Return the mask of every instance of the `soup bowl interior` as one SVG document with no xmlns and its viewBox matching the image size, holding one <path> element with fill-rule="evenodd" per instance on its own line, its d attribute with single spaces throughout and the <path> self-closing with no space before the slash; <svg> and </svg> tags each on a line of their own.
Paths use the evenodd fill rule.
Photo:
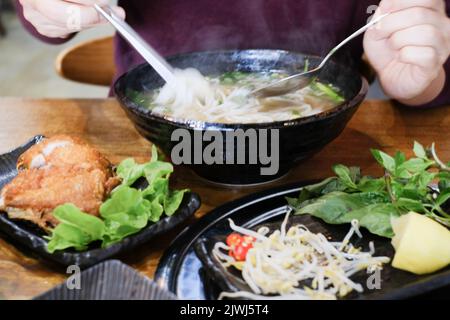
<svg viewBox="0 0 450 320">
<path fill-rule="evenodd" d="M 341 133 L 367 94 L 368 86 L 367 82 L 356 69 L 331 61 L 326 66 L 318 77 L 321 82 L 329 83 L 338 88 L 345 101 L 334 108 L 315 115 L 291 120 L 265 123 L 238 123 L 228 124 L 199 121 L 195 119 L 176 119 L 168 115 L 155 114 L 148 107 L 151 102 L 151 93 L 165 84 L 154 70 L 147 64 L 140 65 L 120 77 L 114 85 L 114 92 L 122 107 L 141 135 L 158 146 L 176 164 L 181 163 L 188 166 L 200 176 L 215 183 L 235 185 L 248 185 L 272 181 L 288 173 L 298 162 L 315 154 L 332 141 Z M 277 72 L 292 74 L 302 71 L 307 59 L 311 68 L 320 63 L 320 58 L 292 52 L 276 50 L 245 50 L 237 51 L 199 52 L 179 55 L 168 58 L 169 63 L 178 69 L 196 68 L 204 75 L 212 77 L 219 76 L 227 72 L 238 71 L 250 73 Z"/>
</svg>

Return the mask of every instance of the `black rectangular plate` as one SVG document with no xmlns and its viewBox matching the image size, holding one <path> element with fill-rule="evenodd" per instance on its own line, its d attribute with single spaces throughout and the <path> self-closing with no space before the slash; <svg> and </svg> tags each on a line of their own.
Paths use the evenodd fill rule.
<svg viewBox="0 0 450 320">
<path fill-rule="evenodd" d="M 176 296 L 169 292 L 157 286 L 157 284 L 150 279 L 140 274 L 133 269 L 117 260 L 108 260 L 84 271 L 79 274 L 79 289 L 75 288 L 76 281 L 65 282 L 37 297 L 33 300 L 176 300 Z"/>
<path fill-rule="evenodd" d="M 147 242 L 159 235 L 164 233 L 181 224 L 191 217 L 200 206 L 200 199 L 197 194 L 190 192 L 185 194 L 181 206 L 173 216 L 162 219 L 157 223 L 149 225 L 138 233 L 130 236 L 117 243 L 105 248 L 94 247 L 84 252 L 78 252 L 71 250 L 58 251 L 52 254 L 47 251 L 47 242 L 43 237 L 42 232 L 32 225 L 21 221 L 13 220 L 9 219 L 5 213 L 0 213 L 0 231 L 6 234 L 13 240 L 23 245 L 39 256 L 57 263 L 64 266 L 77 265 L 82 268 L 86 268 L 119 254 L 129 251 L 137 246 Z M 17 175 L 16 163 L 19 156 L 29 148 L 43 139 L 43 136 L 36 136 L 24 145 L 6 154 L 0 156 L 0 189 Z"/>
</svg>

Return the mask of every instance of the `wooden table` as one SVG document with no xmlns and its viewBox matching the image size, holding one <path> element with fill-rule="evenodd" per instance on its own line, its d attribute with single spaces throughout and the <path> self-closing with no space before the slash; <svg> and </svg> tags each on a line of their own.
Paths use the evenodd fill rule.
<svg viewBox="0 0 450 320">
<path fill-rule="evenodd" d="M 184 168 L 176 168 L 174 183 L 176 187 L 189 187 L 200 195 L 203 203 L 196 215 L 197 219 L 219 205 L 252 192 L 289 182 L 327 177 L 331 174 L 331 166 L 336 163 L 361 166 L 366 174 L 382 174 L 369 153 L 369 148 L 380 148 L 390 153 L 400 149 L 410 155 L 413 141 L 417 140 L 426 145 L 436 142 L 442 159 L 450 159 L 450 106 L 431 110 L 418 110 L 394 107 L 389 101 L 366 101 L 341 136 L 313 158 L 301 164 L 284 179 L 258 188 L 230 189 L 222 188 L 205 183 Z M 0 98 L 0 154 L 8 151 L 23 143 L 36 134 L 43 134 L 49 136 L 62 133 L 82 137 L 106 154 L 115 163 L 126 157 L 134 157 L 139 161 L 148 160 L 150 155 L 150 144 L 138 135 L 131 123 L 114 100 L 35 100 L 11 98 Z M 49 289 L 65 279 L 64 271 L 38 259 L 25 249 L 17 247 L 9 243 L 5 235 L 0 235 L 0 299 L 28 299 Z M 176 231 L 143 246 L 136 250 L 118 258 L 148 276 L 152 278 L 162 252 L 176 235 Z"/>
</svg>

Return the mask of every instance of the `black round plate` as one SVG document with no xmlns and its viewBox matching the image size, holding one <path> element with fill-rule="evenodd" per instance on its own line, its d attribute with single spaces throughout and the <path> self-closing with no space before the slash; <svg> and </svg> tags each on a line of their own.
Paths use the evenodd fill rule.
<svg viewBox="0 0 450 320">
<path fill-rule="evenodd" d="M 244 197 L 217 208 L 190 227 L 185 229 L 173 242 L 161 259 L 155 275 L 155 279 L 159 285 L 175 293 L 179 299 L 196 300 L 214 299 L 224 287 L 234 287 L 226 275 L 218 275 L 211 262 L 201 250 L 206 248 L 204 247 L 205 237 L 219 237 L 226 232 L 231 232 L 231 229 L 227 229 L 227 219 L 232 218 L 236 224 L 251 228 L 268 223 L 278 222 L 283 219 L 286 212 L 286 197 L 297 197 L 301 188 L 312 182 L 301 182 L 295 184 L 279 187 Z M 387 264 L 381 272 L 381 289 L 373 290 L 365 289 L 364 294 L 356 294 L 348 297 L 354 299 L 401 299 L 413 297 L 450 285 L 450 267 L 430 275 L 419 276 L 393 268 Z M 389 239 L 374 236 L 364 232 L 365 240 L 375 240 L 376 255 L 386 255 L 392 257 L 394 252 Z M 320 224 L 320 231 L 337 240 L 341 240 L 344 234 L 349 230 L 349 226 L 332 226 L 315 219 L 315 223 Z M 368 278 L 365 274 L 356 280 L 360 282 Z M 198 252 L 202 259 L 197 256 L 196 247 Z"/>
</svg>

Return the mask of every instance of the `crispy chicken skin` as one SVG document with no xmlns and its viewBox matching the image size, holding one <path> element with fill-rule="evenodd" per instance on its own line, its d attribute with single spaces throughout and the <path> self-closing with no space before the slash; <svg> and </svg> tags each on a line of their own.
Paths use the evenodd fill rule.
<svg viewBox="0 0 450 320">
<path fill-rule="evenodd" d="M 59 135 L 43 141 L 33 146 L 19 157 L 17 165 L 19 169 L 25 169 L 38 168 L 46 165 L 55 166 L 79 166 L 87 169 L 92 168 L 97 168 L 104 171 L 111 170 L 111 164 L 100 152 L 78 138 L 63 135 Z"/>
<path fill-rule="evenodd" d="M 85 143 L 78 139 L 66 136 L 56 136 L 45 140 L 26 151 L 19 159 L 17 164 L 19 171 L 18 175 L 8 184 L 4 187 L 0 194 L 0 210 L 6 211 L 11 219 L 19 219 L 31 221 L 44 229 L 48 229 L 57 225 L 58 221 L 53 217 L 52 212 L 57 206 L 67 203 L 72 203 L 84 212 L 94 215 L 98 215 L 100 206 L 109 193 L 119 182 L 118 178 L 114 177 L 112 166 L 108 160 L 99 152 Z"/>
</svg>

